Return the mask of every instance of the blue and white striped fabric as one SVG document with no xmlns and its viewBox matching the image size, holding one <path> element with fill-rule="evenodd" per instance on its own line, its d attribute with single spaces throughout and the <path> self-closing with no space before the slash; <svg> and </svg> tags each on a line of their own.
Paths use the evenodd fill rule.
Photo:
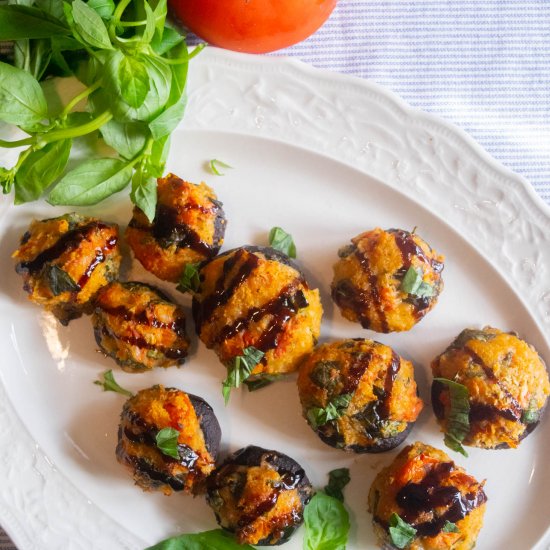
<svg viewBox="0 0 550 550">
<path fill-rule="evenodd" d="M 341 0 L 326 25 L 307 41 L 277 53 L 296 57 L 315 66 L 370 79 L 391 89 L 413 106 L 440 116 L 464 129 L 494 157 L 531 182 L 541 197 L 550 205 L 550 0 Z M 0 550 L 12 550 L 13 546 L 0 529 Z"/>
<path fill-rule="evenodd" d="M 439 116 L 465 130 L 496 159 L 531 182 L 541 197 L 550 205 L 550 0 L 340 0 L 335 11 L 324 27 L 306 41 L 280 52 L 300 59 L 315 66 L 370 79 L 389 88 L 411 105 Z"/>
</svg>

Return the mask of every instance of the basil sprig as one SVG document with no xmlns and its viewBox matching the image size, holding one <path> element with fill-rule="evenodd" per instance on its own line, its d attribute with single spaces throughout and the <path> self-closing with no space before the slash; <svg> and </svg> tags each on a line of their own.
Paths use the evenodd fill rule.
<svg viewBox="0 0 550 550">
<path fill-rule="evenodd" d="M 155 438 L 157 447 L 162 453 L 175 459 L 179 459 L 180 457 L 178 449 L 178 440 L 180 432 L 174 428 L 168 427 L 162 429 L 158 431 Z"/>
<path fill-rule="evenodd" d="M 435 290 L 433 286 L 423 281 L 423 274 L 422 270 L 411 266 L 405 274 L 400 286 L 400 290 L 407 293 L 420 298 L 425 297 L 430 297 L 435 294 Z"/>
<path fill-rule="evenodd" d="M 124 189 L 131 182 L 131 200 L 153 221 L 157 198 L 155 179 L 162 176 L 169 148 L 169 136 L 183 117 L 186 100 L 184 92 L 187 78 L 188 62 L 202 47 L 189 53 L 182 35 L 166 22 L 167 0 L 121 0 L 116 4 L 111 0 L 59 2 L 30 0 L 23 5 L 0 5 L 0 41 L 16 40 L 13 64 L 0 63 L 0 121 L 17 126 L 27 135 L 16 141 L 0 140 L 0 148 L 23 148 L 13 166 L 0 168 L 0 185 L 5 194 L 15 188 L 15 202 L 20 203 L 36 200 L 46 192 L 51 205 L 92 205 Z M 84 88 L 59 109 L 50 108 L 39 81 L 50 76 L 70 76 L 79 79 Z M 105 157 L 93 156 L 68 169 L 72 143 L 78 138 L 99 132 L 111 150 Z"/>
<path fill-rule="evenodd" d="M 112 370 L 108 370 L 102 374 L 103 380 L 97 380 L 93 383 L 102 387 L 104 391 L 110 391 L 114 392 L 131 397 L 133 396 L 133 393 L 125 389 L 118 384 L 114 378 Z"/>
<path fill-rule="evenodd" d="M 328 402 L 327 406 L 323 408 L 319 407 L 312 407 L 307 410 L 307 418 L 313 428 L 315 429 L 328 423 L 329 421 L 338 419 L 343 415 L 348 407 L 352 397 L 351 393 L 339 395 L 333 398 Z"/>
<path fill-rule="evenodd" d="M 264 356 L 264 353 L 252 346 L 243 349 L 243 354 L 238 356 L 234 357 L 231 364 L 228 368 L 228 376 L 222 384 L 222 392 L 226 406 L 229 401 L 230 393 L 232 388 L 238 388 L 250 375 L 252 371 L 260 362 Z"/>
<path fill-rule="evenodd" d="M 389 523 L 389 529 L 388 529 L 391 541 L 394 546 L 399 549 L 404 549 L 414 540 L 417 530 L 405 521 L 397 514 L 393 513 L 390 518 Z"/>
<path fill-rule="evenodd" d="M 270 230 L 269 237 L 269 243 L 271 247 L 278 251 L 282 252 L 291 258 L 296 258 L 296 248 L 295 244 L 291 235 L 279 227 L 274 227 Z"/>
<path fill-rule="evenodd" d="M 447 420 L 447 428 L 444 439 L 445 445 L 455 451 L 460 453 L 465 457 L 469 456 L 461 444 L 470 431 L 469 415 L 470 409 L 469 396 L 469 392 L 466 386 L 445 378 L 434 378 L 434 381 L 438 382 L 447 386 L 450 394 L 450 407 L 449 416 Z"/>
</svg>

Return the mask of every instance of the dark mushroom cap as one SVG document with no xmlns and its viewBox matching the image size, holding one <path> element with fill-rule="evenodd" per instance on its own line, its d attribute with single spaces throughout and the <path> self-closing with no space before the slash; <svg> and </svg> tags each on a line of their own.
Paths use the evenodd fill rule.
<svg viewBox="0 0 550 550">
<path fill-rule="evenodd" d="M 312 496 L 312 487 L 302 467 L 294 460 L 283 453 L 254 446 L 249 446 L 234 453 L 212 474 L 207 483 L 207 501 L 212 508 L 221 527 L 235 534 L 237 540 L 240 544 L 269 545 L 277 545 L 285 542 L 302 522 L 304 508 Z"/>
<path fill-rule="evenodd" d="M 152 224 L 138 207 L 134 208 L 133 216 L 125 233 L 126 238 L 136 257 L 146 269 L 162 279 L 174 282 L 179 280 L 186 265 L 201 262 L 215 256 L 223 243 L 226 225 L 226 220 L 222 205 L 211 188 L 204 183 L 197 185 L 183 180 L 172 173 L 157 181 L 158 198 L 155 216 Z"/>
<path fill-rule="evenodd" d="M 550 393 L 550 383 L 545 364 L 534 348 L 513 333 L 506 333 L 491 327 L 480 329 L 464 329 L 447 349 L 432 362 L 432 372 L 435 378 L 448 379 L 463 385 L 468 393 L 469 415 L 469 430 L 462 444 L 490 449 L 515 448 L 538 425 L 546 407 Z M 435 379 L 432 384 L 432 408 L 444 432 L 448 430 L 451 411 L 451 395 L 447 384 Z"/>
<path fill-rule="evenodd" d="M 438 296 L 444 287 L 441 275 L 444 258 L 431 249 L 427 243 L 416 234 L 399 229 L 384 230 L 377 228 L 363 233 L 352 239 L 352 244 L 344 247 L 339 252 L 340 259 L 334 266 L 334 277 L 331 287 L 332 297 L 345 318 L 359 323 L 365 328 L 384 333 L 409 330 L 435 306 Z"/>
<path fill-rule="evenodd" d="M 377 453 L 390 450 L 405 440 L 424 404 L 418 395 L 412 364 L 398 355 L 389 347 L 371 340 L 361 339 L 346 339 L 319 346 L 301 365 L 298 380 L 298 388 L 304 417 L 322 440 L 330 446 L 358 453 Z"/>
<path fill-rule="evenodd" d="M 388 467 L 382 469 L 375 478 L 369 491 L 368 502 L 369 511 L 373 514 L 373 522 L 380 546 L 384 548 L 391 546 L 390 520 L 393 514 L 398 514 L 402 520 L 411 525 L 417 531 L 407 547 L 416 550 L 427 548 L 451 548 L 459 550 L 467 550 L 473 548 L 483 521 L 487 498 L 483 488 L 485 482 L 479 482 L 452 461 L 446 453 L 423 443 L 417 442 L 404 448 Z M 447 529 L 449 522 L 455 526 L 456 531 Z"/>
<path fill-rule="evenodd" d="M 300 361 L 311 351 L 319 335 L 322 310 L 318 290 L 309 288 L 302 274 L 287 256 L 270 248 L 245 246 L 224 253 L 200 266 L 200 287 L 193 297 L 193 314 L 197 334 L 207 347 L 214 350 L 223 364 L 229 366 L 248 347 L 254 347 L 265 354 L 251 374 L 255 377 L 262 374 L 284 374 L 296 370 Z"/>
<path fill-rule="evenodd" d="M 180 306 L 172 302 L 165 294 L 154 287 L 143 283 L 129 282 L 123 283 L 116 281 L 101 289 L 95 300 L 95 307 L 92 317 L 96 342 L 104 353 L 114 359 L 127 372 L 138 372 L 158 367 L 166 367 L 182 364 L 185 360 L 189 346 L 189 341 L 185 330 L 186 322 L 184 311 Z"/>
<path fill-rule="evenodd" d="M 29 293 L 29 299 L 51 311 L 65 326 L 71 320 L 89 312 L 92 306 L 93 300 L 98 290 L 118 276 L 120 257 L 118 245 L 118 226 L 71 213 L 55 218 L 33 222 L 21 239 L 20 246 L 13 256 L 19 261 L 15 269 L 24 279 L 24 290 Z"/>
<path fill-rule="evenodd" d="M 182 491 L 195 494 L 202 491 L 206 479 L 214 469 L 221 436 L 219 424 L 211 407 L 201 398 L 174 388 L 165 388 L 161 386 L 154 386 L 139 392 L 125 403 L 121 416 L 118 444 L 116 450 L 117 460 L 131 471 L 137 485 L 146 490 L 160 490 L 166 494 L 176 491 Z M 165 428 L 172 428 L 178 432 L 175 446 L 178 458 L 166 453 L 157 444 L 157 435 Z"/>
</svg>

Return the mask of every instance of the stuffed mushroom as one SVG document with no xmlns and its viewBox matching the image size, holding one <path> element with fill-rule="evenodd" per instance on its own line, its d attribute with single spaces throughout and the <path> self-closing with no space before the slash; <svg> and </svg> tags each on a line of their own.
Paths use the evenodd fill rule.
<svg viewBox="0 0 550 550">
<path fill-rule="evenodd" d="M 204 489 L 204 482 L 214 469 L 221 436 L 221 431 L 216 417 L 211 407 L 201 398 L 174 388 L 167 388 L 157 385 L 139 392 L 125 403 L 121 416 L 116 452 L 117 460 L 132 473 L 135 483 L 145 491 L 159 490 L 168 495 L 175 491 L 197 494 Z"/>
<path fill-rule="evenodd" d="M 32 222 L 29 229 L 22 237 L 19 248 L 14 252 L 13 257 L 18 260 L 16 270 L 23 278 L 24 290 L 28 292 L 30 300 L 42 306 L 56 316 L 62 324 L 67 325 L 71 320 L 91 311 L 93 299 L 99 289 L 117 277 L 121 260 L 118 244 L 118 225 L 106 223 L 94 218 L 84 217 L 73 213 L 50 219 Z"/>
<path fill-rule="evenodd" d="M 223 242 L 226 224 L 222 203 L 218 201 L 213 190 L 204 183 L 197 185 L 185 181 L 170 173 L 167 177 L 158 179 L 157 191 L 158 195 L 155 217 L 152 224 L 138 207 L 134 208 L 133 216 L 126 231 L 125 236 L 136 257 L 146 269 L 161 279 L 177 283 L 186 265 L 201 262 L 216 255 Z"/>
<path fill-rule="evenodd" d="M 460 550 L 472 550 L 483 523 L 487 498 L 483 490 L 484 482 L 480 483 L 458 466 L 443 452 L 430 446 L 418 442 L 404 448 L 390 465 L 382 470 L 375 478 L 369 491 L 368 502 L 369 511 L 373 514 L 373 524 L 381 548 L 406 548 L 412 550 L 433 550 L 437 549 Z"/>
<path fill-rule="evenodd" d="M 182 308 L 171 301 L 157 289 L 143 283 L 129 282 L 122 283 L 117 281 L 102 288 L 95 299 L 95 307 L 92 317 L 96 341 L 103 352 L 114 359 L 127 372 L 138 372 L 158 367 L 166 367 L 184 363 L 190 344 L 185 331 L 186 319 Z"/>
<path fill-rule="evenodd" d="M 331 288 L 332 297 L 346 319 L 359 323 L 365 328 L 384 333 L 409 330 L 433 308 L 443 287 L 442 274 L 444 257 L 438 254 L 421 238 L 417 234 L 398 229 L 384 230 L 378 228 L 363 233 L 352 239 L 352 244 L 341 248 L 338 252 L 340 259 L 334 266 L 334 276 Z"/>
<path fill-rule="evenodd" d="M 432 388 L 432 404 L 434 412 L 446 436 L 446 441 L 453 446 L 452 441 L 459 437 L 459 443 L 490 449 L 517 447 L 522 439 L 532 432 L 538 424 L 547 403 L 550 390 L 549 376 L 543 361 L 534 348 L 513 333 L 506 333 L 492 327 L 486 327 L 482 330 L 470 329 L 463 330 L 447 349 L 432 362 L 433 381 Z M 464 407 L 468 410 L 467 422 L 461 422 L 458 428 L 455 419 L 455 409 Z"/>
<path fill-rule="evenodd" d="M 284 374 L 296 370 L 300 361 L 313 349 L 319 335 L 322 311 L 318 289 L 310 289 L 304 276 L 287 256 L 271 248 L 247 246 L 232 250 L 215 258 L 200 268 L 200 288 L 193 298 L 193 314 L 198 335 L 207 347 L 214 350 L 222 363 L 229 367 L 233 365 L 236 358 L 245 356 L 247 351 L 254 348 L 262 357 L 249 374 L 253 380 L 265 374 Z"/>
<path fill-rule="evenodd" d="M 374 341 L 363 339 L 347 339 L 319 346 L 301 365 L 298 380 L 298 388 L 304 416 L 309 424 L 324 442 L 334 447 L 359 453 L 375 453 L 389 450 L 397 446 L 406 438 L 423 407 L 423 402 L 418 396 L 412 363 L 402 358 L 389 347 Z"/>
<path fill-rule="evenodd" d="M 298 463 L 291 458 L 279 452 L 254 446 L 250 446 L 236 452 L 228 458 L 216 470 L 207 481 L 207 501 L 213 510 L 221 527 L 234 534 L 238 543 L 264 546 L 269 545 L 277 545 L 285 542 L 302 522 L 304 508 L 312 496 L 312 487 L 304 471 Z"/>
</svg>

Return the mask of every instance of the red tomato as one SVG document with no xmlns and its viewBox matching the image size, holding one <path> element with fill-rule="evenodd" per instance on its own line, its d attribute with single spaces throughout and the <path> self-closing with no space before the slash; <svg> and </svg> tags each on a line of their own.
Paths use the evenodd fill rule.
<svg viewBox="0 0 550 550">
<path fill-rule="evenodd" d="M 237 51 L 253 53 L 264 53 L 286 47 L 301 41 L 317 30 L 330 15 L 336 4 L 336 0 L 169 0 L 172 9 L 183 24 L 197 35 L 210 44 Z"/>
</svg>

